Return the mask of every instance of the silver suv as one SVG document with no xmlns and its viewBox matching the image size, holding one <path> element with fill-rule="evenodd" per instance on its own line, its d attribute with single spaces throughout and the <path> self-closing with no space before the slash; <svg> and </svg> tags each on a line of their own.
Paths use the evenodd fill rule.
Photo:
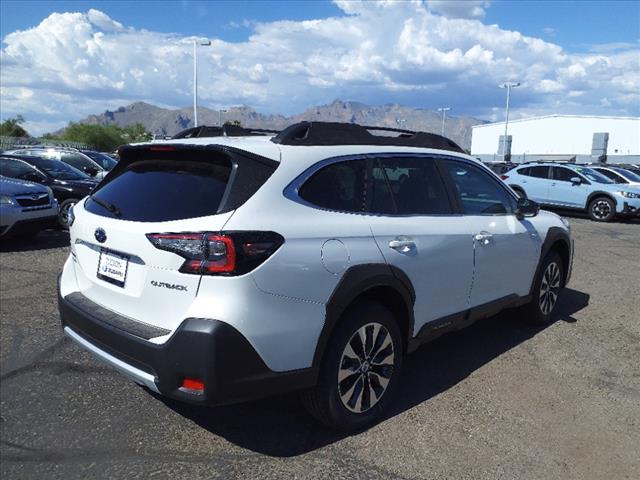
<svg viewBox="0 0 640 480">
<path fill-rule="evenodd" d="M 519 198 L 489 170 L 446 138 L 431 134 L 372 128 L 352 124 L 303 122 L 272 136 L 188 138 L 123 147 L 120 162 L 89 197 L 74 206 L 71 229 L 71 253 L 59 278 L 59 305 L 64 331 L 69 337 L 140 384 L 171 398 L 204 405 L 214 405 L 298 390 L 311 413 L 326 424 L 339 429 L 358 429 L 377 421 L 394 396 L 405 354 L 427 341 L 509 307 L 523 307 L 534 322 L 550 322 L 560 291 L 571 277 L 572 245 L 568 224 L 556 214 L 540 211 L 534 202 Z"/>
</svg>

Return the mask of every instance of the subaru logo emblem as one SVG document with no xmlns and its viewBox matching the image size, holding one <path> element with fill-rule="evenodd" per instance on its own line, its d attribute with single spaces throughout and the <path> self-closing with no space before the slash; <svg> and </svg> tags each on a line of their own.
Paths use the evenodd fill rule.
<svg viewBox="0 0 640 480">
<path fill-rule="evenodd" d="M 103 243 L 106 241 L 107 237 L 105 230 L 102 228 L 97 228 L 94 234 L 95 238 L 98 242 Z"/>
</svg>

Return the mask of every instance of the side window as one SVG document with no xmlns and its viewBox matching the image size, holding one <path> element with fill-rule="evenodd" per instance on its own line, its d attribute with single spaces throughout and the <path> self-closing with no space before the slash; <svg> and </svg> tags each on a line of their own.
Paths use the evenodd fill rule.
<svg viewBox="0 0 640 480">
<path fill-rule="evenodd" d="M 7 177 L 14 178 L 25 178 L 26 175 L 30 173 L 35 174 L 37 173 L 33 168 L 21 162 L 13 160 L 6 159 L 2 159 L 0 162 L 0 174 Z"/>
<path fill-rule="evenodd" d="M 476 167 L 465 163 L 451 160 L 444 160 L 444 164 L 451 178 L 459 196 L 463 207 L 464 213 L 468 215 L 480 215 L 513 214 L 516 208 L 516 200 L 500 185 L 490 176 Z"/>
<path fill-rule="evenodd" d="M 333 210 L 349 212 L 363 212 L 365 204 L 365 177 L 367 169 L 366 160 L 353 160 L 332 164 L 322 168 L 304 183 L 299 191 L 299 196 L 308 202 L 317 206 Z"/>
<path fill-rule="evenodd" d="M 517 173 L 521 175 L 528 176 L 530 176 L 530 167 L 525 167 L 517 170 Z"/>
<path fill-rule="evenodd" d="M 610 171 L 605 169 L 594 169 L 599 173 L 614 181 L 615 183 L 622 184 L 628 183 L 628 182 L 616 173 Z"/>
<path fill-rule="evenodd" d="M 370 206 L 371 213 L 378 214 L 423 215 L 448 214 L 452 212 L 451 206 L 441 179 L 433 159 L 427 158 L 381 158 L 374 162 L 372 174 L 372 200 Z"/>
<path fill-rule="evenodd" d="M 530 176 L 543 179 L 549 179 L 549 166 L 532 166 L 534 167 L 530 167 Z"/>
<path fill-rule="evenodd" d="M 553 175 L 555 180 L 569 182 L 571 181 L 571 178 L 578 177 L 580 176 L 575 172 L 570 169 L 562 167 L 553 167 Z"/>
<path fill-rule="evenodd" d="M 62 161 L 80 170 L 88 166 L 86 160 L 78 155 L 71 153 L 63 153 L 61 157 Z"/>
</svg>

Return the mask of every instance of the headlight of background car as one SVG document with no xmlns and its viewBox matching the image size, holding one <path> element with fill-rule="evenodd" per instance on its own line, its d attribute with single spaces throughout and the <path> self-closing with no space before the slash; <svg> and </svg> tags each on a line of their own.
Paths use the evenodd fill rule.
<svg viewBox="0 0 640 480">
<path fill-rule="evenodd" d="M 0 195 L 0 204 L 5 205 L 16 205 L 16 203 L 12 197 L 8 195 Z"/>
<path fill-rule="evenodd" d="M 640 198 L 640 193 L 637 193 L 625 191 L 620 191 L 619 194 L 626 198 Z"/>
</svg>

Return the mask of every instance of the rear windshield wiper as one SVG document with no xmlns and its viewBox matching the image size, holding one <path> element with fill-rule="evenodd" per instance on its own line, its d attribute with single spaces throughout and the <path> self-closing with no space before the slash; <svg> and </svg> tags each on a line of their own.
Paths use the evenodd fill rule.
<svg viewBox="0 0 640 480">
<path fill-rule="evenodd" d="M 114 205 L 110 203 L 100 199 L 96 197 L 93 194 L 89 196 L 92 201 L 93 199 L 93 201 L 107 210 L 118 217 L 121 217 L 121 213 L 119 209 Z"/>
</svg>

